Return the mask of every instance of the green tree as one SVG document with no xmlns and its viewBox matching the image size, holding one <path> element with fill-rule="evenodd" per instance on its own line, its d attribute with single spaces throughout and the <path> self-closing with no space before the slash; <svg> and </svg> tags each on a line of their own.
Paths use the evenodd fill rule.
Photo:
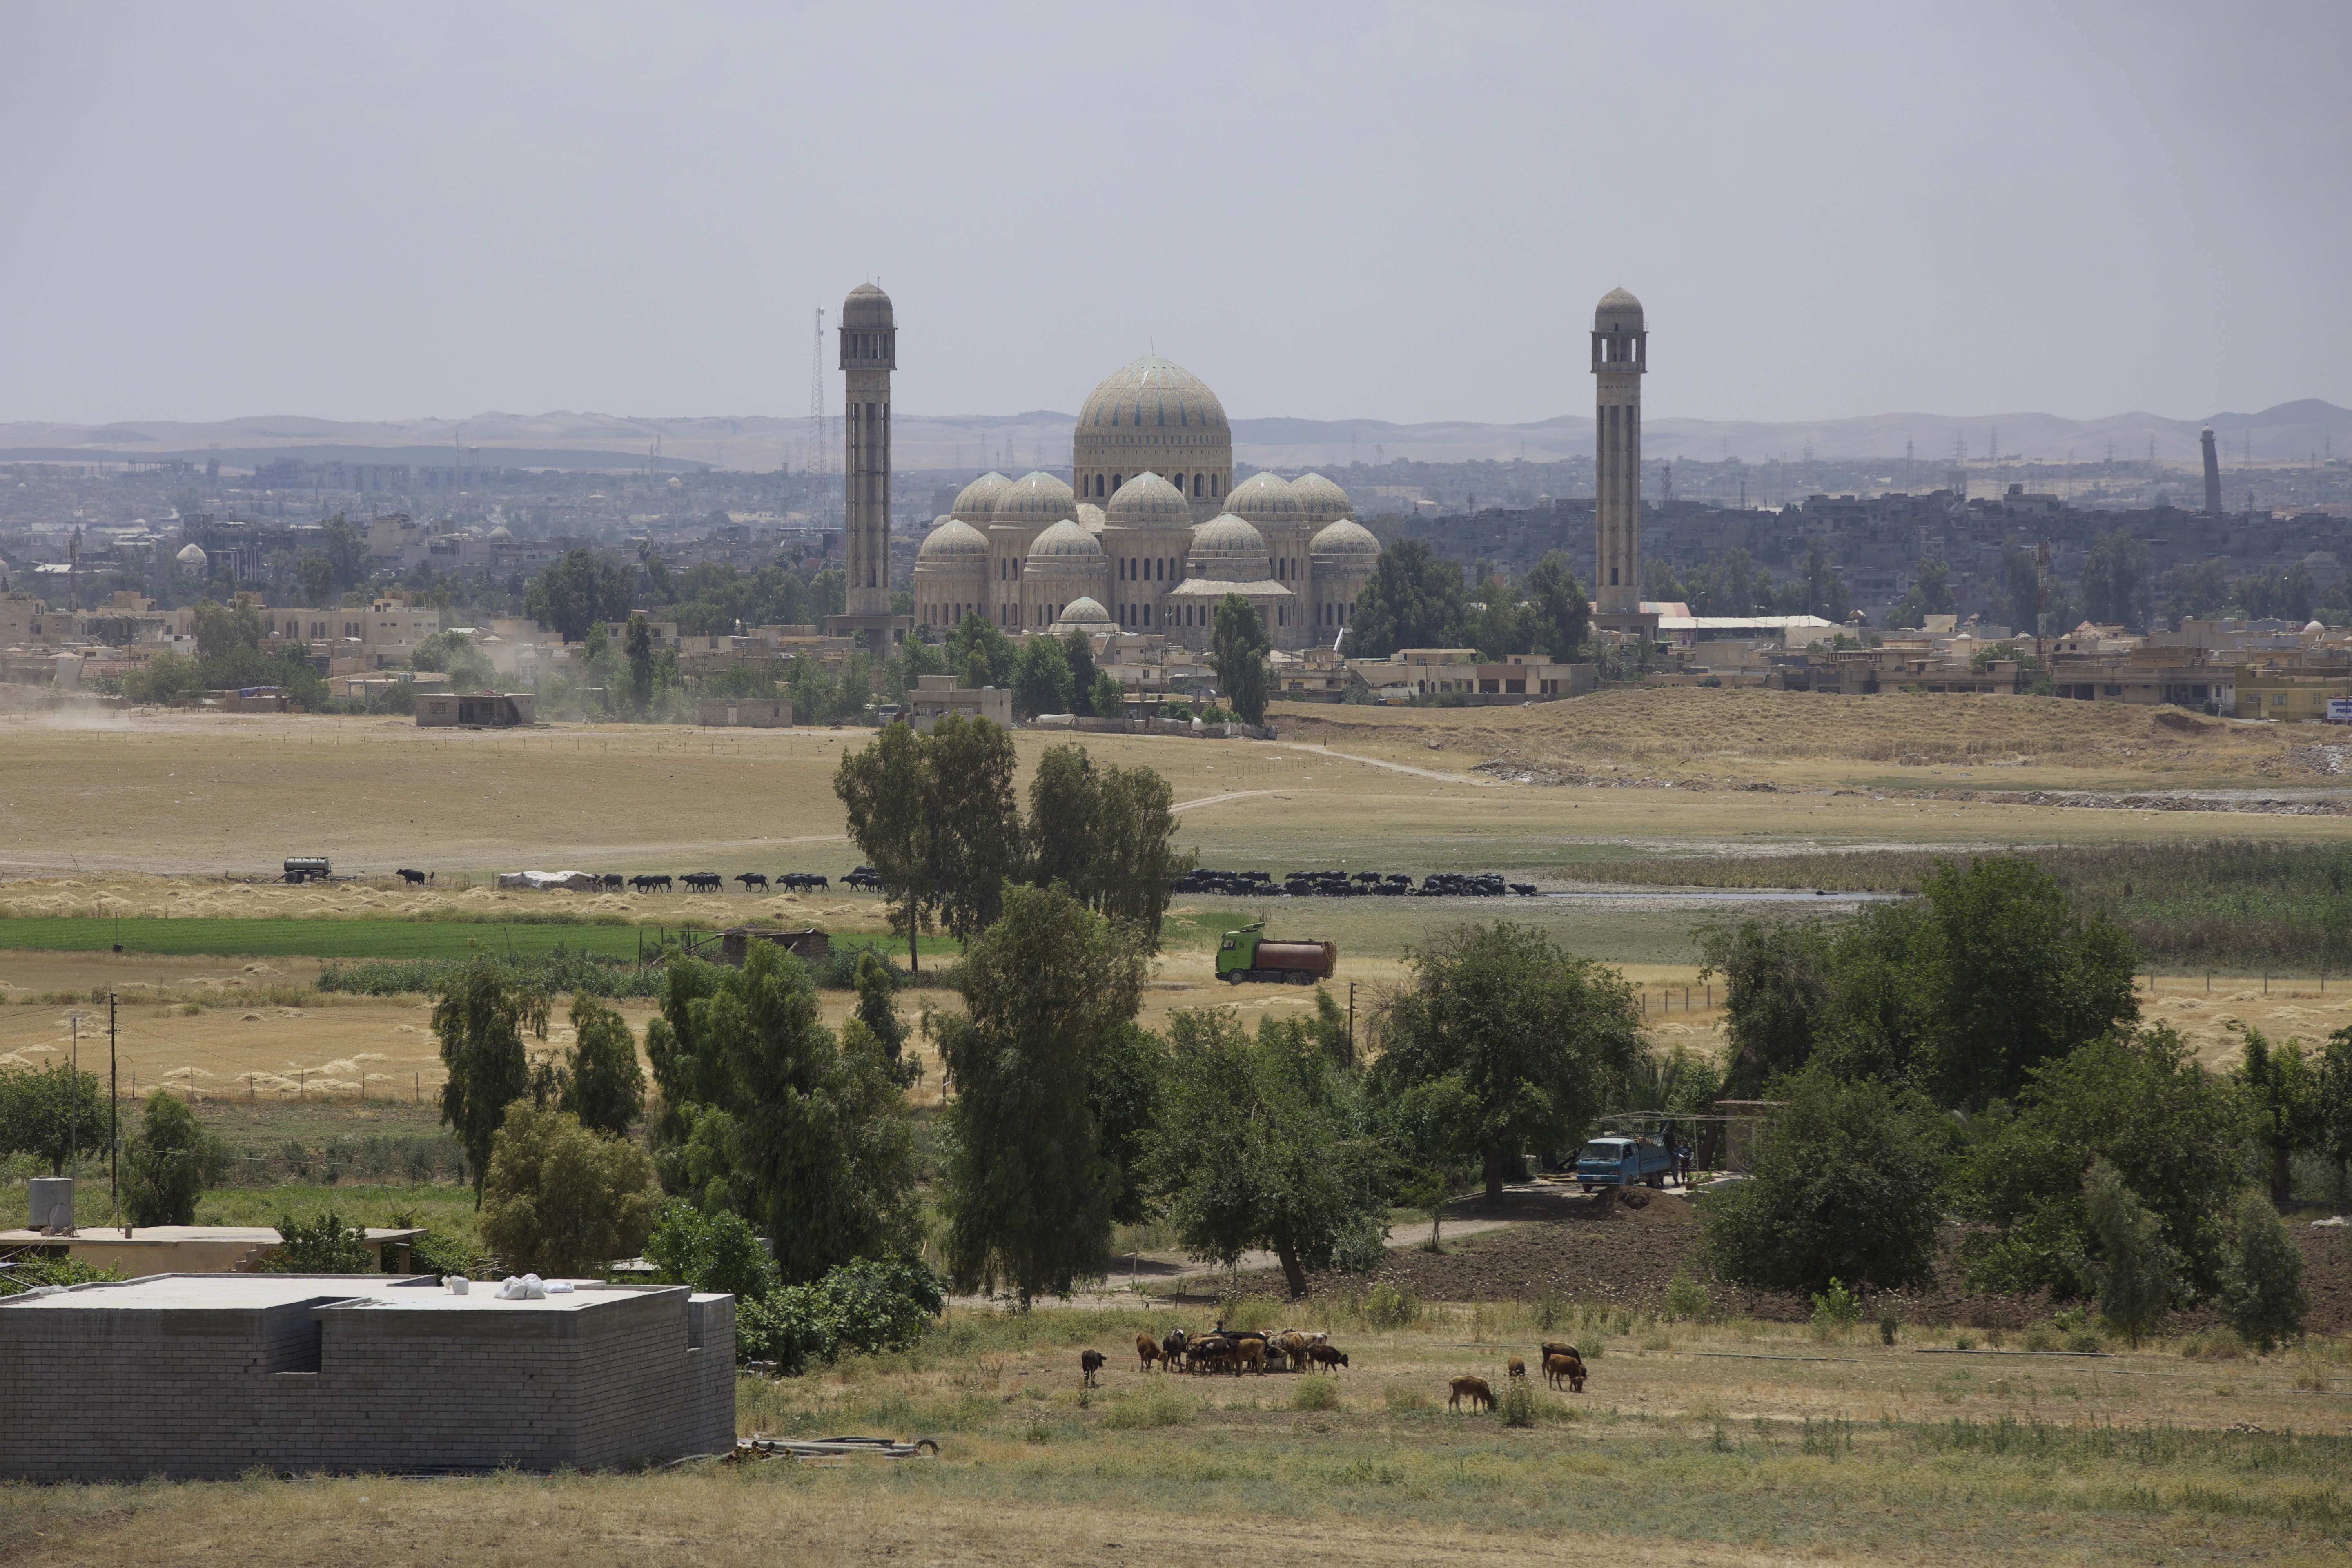
<svg viewBox="0 0 2352 1568">
<path fill-rule="evenodd" d="M 1140 764 L 1129 767 L 1109 766 L 1101 769 L 1093 834 L 1094 868 L 1089 878 L 1096 910 L 1139 931 L 1149 950 L 1157 952 L 1173 882 L 1195 864 L 1192 854 L 1177 850 L 1174 841 L 1178 822 L 1173 813 L 1172 788 L 1164 774 Z"/>
<path fill-rule="evenodd" d="M 870 949 L 860 952 L 855 966 L 853 984 L 857 996 L 856 1016 L 895 1065 L 900 1061 L 908 1031 L 895 1000 L 896 985 L 887 965 Z"/>
<path fill-rule="evenodd" d="M 1125 715 L 1125 689 L 1118 678 L 1108 671 L 1098 669 L 1095 676 L 1089 703 L 1095 716 L 1107 719 L 1119 719 Z"/>
<path fill-rule="evenodd" d="M 576 994 L 569 1015 L 575 1039 L 569 1050 L 558 1109 L 575 1116 L 591 1131 L 623 1138 L 644 1113 L 645 1079 L 632 1031 L 620 1011 L 584 994 Z"/>
<path fill-rule="evenodd" d="M 2219 1289 L 2222 1271 L 2221 1223 L 2240 1183 L 2250 1120 L 2242 1097 L 2231 1085 L 2205 1072 L 2179 1035 L 2160 1027 L 2101 1037 L 2030 1071 L 2014 1107 L 2000 1104 L 1976 1118 L 1952 1169 L 1947 1197 L 1954 1211 L 1975 1226 L 1961 1246 L 1971 1278 L 1980 1289 L 2023 1292 L 2044 1288 L 2062 1297 L 2091 1294 L 2104 1254 L 2084 1206 L 2085 1176 L 2094 1159 L 2105 1159 L 2160 1222 L 2164 1244 L 2179 1258 L 2185 1280 L 2201 1296 Z"/>
<path fill-rule="evenodd" d="M 1465 925 L 1408 955 L 1414 980 L 1374 1016 L 1381 1051 L 1372 1077 L 1377 1090 L 1391 1101 L 1418 1086 L 1456 1078 L 1475 1121 L 1471 1142 L 1482 1158 L 1488 1197 L 1500 1198 L 1507 1160 L 1531 1148 L 1559 1149 L 1580 1140 L 1601 1108 L 1606 1080 L 1629 1068 L 1643 1051 L 1633 993 L 1619 973 L 1570 956 L 1536 928 L 1497 922 Z"/>
<path fill-rule="evenodd" d="M 863 750 L 844 754 L 835 775 L 835 791 L 845 807 L 847 835 L 874 868 L 889 907 L 892 928 L 904 932 L 908 942 L 909 968 L 919 968 L 917 940 L 936 911 L 940 894 L 931 849 L 936 824 L 929 814 L 932 771 L 929 739 L 909 725 L 885 725 Z"/>
<path fill-rule="evenodd" d="M 1030 810 L 1025 837 L 1032 851 L 1031 880 L 1038 887 L 1061 887 L 1089 908 L 1096 908 L 1097 820 L 1100 806 L 1100 783 L 1087 750 L 1079 744 L 1049 745 L 1040 756 L 1029 789 Z"/>
<path fill-rule="evenodd" d="M 259 612 L 251 594 L 237 594 L 233 603 L 225 605 L 210 599 L 201 600 L 193 607 L 191 622 L 200 658 L 208 660 L 221 658 L 241 649 L 257 649 L 263 636 Z"/>
<path fill-rule="evenodd" d="M 988 687 L 1009 688 L 1013 683 L 1019 652 L 1005 633 L 976 611 L 968 613 L 948 639 L 945 651 L 948 668 L 958 674 L 961 684 L 974 689 Z M 982 663 L 976 670 L 971 661 L 976 654 Z"/>
<path fill-rule="evenodd" d="M 1466 638 L 1466 596 L 1460 563 L 1435 556 L 1424 542 L 1406 538 L 1383 551 L 1350 613 L 1349 653 L 1352 657 L 1383 658 L 1403 647 L 1447 647 L 1463 646 Z"/>
<path fill-rule="evenodd" d="M 1831 931 L 1821 923 L 1811 921 L 1767 921 L 1750 917 L 1736 925 L 1709 927 L 1702 933 L 1703 983 L 1721 976 L 1726 987 L 1725 1005 L 1730 1058 L 1724 1092 L 1731 1098 L 1754 1098 L 1771 1078 L 1801 1069 L 1809 1061 L 1832 994 Z"/>
<path fill-rule="evenodd" d="M 2123 626 L 2131 632 L 2147 631 L 2154 605 L 2154 587 L 2149 576 L 2149 552 L 2147 544 L 2122 529 L 2115 529 L 2101 535 L 2088 553 L 2079 582 L 2086 616 L 2095 623 Z"/>
<path fill-rule="evenodd" d="M 2091 1233 L 2097 1237 L 2103 1257 L 2091 1268 L 2103 1315 L 2136 1346 L 2145 1338 L 2161 1331 L 2179 1289 L 2177 1254 L 2165 1240 L 2160 1219 L 2139 1202 L 2117 1170 L 2104 1158 L 2093 1158 L 2084 1179 L 2084 1217 Z"/>
<path fill-rule="evenodd" d="M 665 1281 L 688 1285 L 697 1292 L 735 1295 L 739 1303 L 768 1296 L 780 1283 L 774 1265 L 748 1224 L 735 1213 L 704 1213 L 687 1203 L 672 1203 L 663 1209 L 645 1244 L 643 1256 L 656 1267 Z"/>
<path fill-rule="evenodd" d="M 572 1278 L 591 1273 L 614 1259 L 635 1257 L 645 1245 L 659 1209 L 660 1195 L 651 1162 L 644 1151 L 623 1138 L 600 1137 L 568 1112 L 540 1109 L 521 1100 L 510 1106 L 494 1142 L 481 1233 L 485 1242 L 513 1271 Z"/>
<path fill-rule="evenodd" d="M 378 1271 L 377 1255 L 368 1247 L 363 1228 L 344 1225 L 336 1212 L 330 1210 L 306 1221 L 288 1213 L 281 1213 L 275 1226 L 280 1237 L 280 1245 L 264 1257 L 258 1267 L 261 1271 L 303 1274 L 365 1274 Z"/>
<path fill-rule="evenodd" d="M 525 609 L 541 627 L 555 629 L 566 642 L 585 642 L 591 626 L 626 616 L 633 595 L 635 574 L 599 558 L 586 547 L 574 549 L 541 572 L 530 584 L 525 595 Z"/>
<path fill-rule="evenodd" d="M 629 616 L 624 637 L 625 656 L 628 666 L 632 710 L 642 717 L 649 709 L 654 689 L 654 652 L 650 625 L 644 615 L 640 613 Z"/>
<path fill-rule="evenodd" d="M 966 943 L 1000 916 L 1007 879 L 1017 877 L 1025 858 L 1019 805 L 1013 780 L 1017 763 L 1011 731 L 984 718 L 950 714 L 939 719 L 928 737 L 929 764 L 923 779 L 929 884 L 935 889 L 940 921 L 958 942 Z"/>
<path fill-rule="evenodd" d="M 1961 868 L 1946 862 L 1922 879 L 1921 891 L 1931 912 L 1926 979 L 1937 1025 L 1926 1081 L 1942 1103 L 1975 1108 L 2016 1095 L 2032 1069 L 2138 1017 L 2134 979 L 2138 956 L 2129 937 L 2101 911 L 2086 918 L 2075 910 L 2062 886 L 2024 856 L 1988 856 Z"/>
<path fill-rule="evenodd" d="M 491 688 L 497 679 L 492 665 L 466 634 L 455 631 L 436 632 L 421 640 L 410 655 L 410 668 L 417 671 L 447 673 L 452 690 L 477 690 Z"/>
<path fill-rule="evenodd" d="M 313 607 L 329 608 L 333 606 L 336 590 L 333 563 L 323 553 L 301 556 L 295 564 L 298 591 L 304 605 Z"/>
<path fill-rule="evenodd" d="M 1072 679 L 1064 645 L 1056 639 L 1041 635 L 1029 637 L 1021 649 L 1012 686 L 1013 708 L 1020 716 L 1032 717 L 1045 713 L 1066 713 L 1071 711 Z"/>
<path fill-rule="evenodd" d="M 1063 640 L 1066 664 L 1069 673 L 1072 711 L 1079 716 L 1100 717 L 1093 709 L 1092 700 L 1097 673 L 1090 637 L 1083 632 L 1072 631 Z"/>
<path fill-rule="evenodd" d="M 336 592 L 348 592 L 360 582 L 368 554 L 365 538 L 357 528 L 349 522 L 343 513 L 339 512 L 324 525 L 326 555 L 331 570 L 331 580 Z M 328 602 L 322 597 L 318 603 L 325 608 Z"/>
<path fill-rule="evenodd" d="M 665 1170 L 700 1184 L 691 1192 L 730 1202 L 775 1240 L 777 1266 L 788 1282 L 808 1281 L 852 1258 L 894 1256 L 912 1246 L 918 1234 L 912 1130 L 905 1097 L 878 1040 L 854 1017 L 836 1035 L 823 1026 L 821 1006 L 805 966 L 770 943 L 754 943 L 740 971 L 679 957 L 668 964 L 668 993 L 661 1015 L 647 1025 L 646 1048 L 666 1100 L 675 1092 L 703 1108 L 662 1120 L 664 1140 L 681 1134 L 699 1147 L 699 1166 L 670 1159 Z"/>
<path fill-rule="evenodd" d="M 2011 627 L 2024 637 L 2046 636 L 2040 607 L 2044 584 L 2035 553 L 2023 548 L 2012 537 L 2003 544 L 2000 570 L 2001 594 Z"/>
<path fill-rule="evenodd" d="M 2292 1155 L 2326 1146 L 2326 1137 L 2322 1095 L 2322 1078 L 2295 1039 L 2274 1047 L 2260 1030 L 2241 1025 L 2242 1059 L 2234 1075 L 2254 1117 L 2255 1138 L 2265 1158 L 2271 1203 L 2284 1205 L 2290 1198 Z"/>
<path fill-rule="evenodd" d="M 1588 591 L 1573 573 L 1565 555 L 1553 550 L 1539 559 L 1524 582 L 1528 599 L 1527 632 L 1533 651 L 1541 651 L 1556 661 L 1570 660 L 1582 651 L 1590 635 L 1591 605 Z"/>
<path fill-rule="evenodd" d="M 1219 689 L 1243 722 L 1255 726 L 1263 724 L 1267 697 L 1265 658 L 1271 646 L 1263 618 L 1244 596 L 1229 593 L 1219 603 L 1212 630 L 1211 661 L 1217 673 Z"/>
<path fill-rule="evenodd" d="M 1805 560 L 1801 612 L 1843 625 L 1851 611 L 1851 592 L 1829 553 L 1825 542 L 1817 537 L 1809 542 Z"/>
<path fill-rule="evenodd" d="M 476 1205 L 478 1210 L 496 1134 L 512 1103 L 529 1091 L 530 1072 L 523 1035 L 527 1031 L 544 1040 L 551 1004 L 546 993 L 521 980 L 511 980 L 494 958 L 483 953 L 470 962 L 436 1005 L 431 1022 L 446 1073 L 441 1097 L 441 1121 L 456 1129 L 474 1177 Z"/>
<path fill-rule="evenodd" d="M 2310 1302 L 2303 1279 L 2304 1258 L 2286 1233 L 2278 1213 L 2259 1191 L 2249 1186 L 2239 1194 L 2231 1209 L 2222 1301 L 2229 1321 L 2242 1338 L 2266 1355 L 2280 1341 L 2298 1336 Z"/>
<path fill-rule="evenodd" d="M 226 1150 L 218 1139 L 205 1133 L 186 1102 L 164 1089 L 152 1092 L 142 1111 L 142 1127 L 126 1143 L 122 1165 L 124 1213 L 132 1226 L 193 1226 L 199 1199 L 206 1185 L 218 1175 Z"/>
<path fill-rule="evenodd" d="M 1845 1084 L 1817 1069 L 1775 1080 L 1771 1094 L 1784 1102 L 1759 1139 L 1749 1181 L 1707 1195 L 1703 1212 L 1708 1258 L 1717 1276 L 1755 1288 L 1811 1293 L 1826 1291 L 1833 1279 L 1868 1291 L 1916 1286 L 1931 1280 L 1937 1256 L 1937 1186 L 1948 1140 L 1944 1122 L 1923 1099 L 1877 1083 Z"/>
<path fill-rule="evenodd" d="M 2336 1168 L 2340 1197 L 2347 1167 L 2352 1167 L 2352 1026 L 2334 1032 L 2323 1048 L 2319 1065 L 2319 1117 L 2326 1152 Z"/>
<path fill-rule="evenodd" d="M 2158 580 L 2164 613 L 2177 627 L 2181 620 L 2205 618 L 2226 606 L 2230 597 L 2231 586 L 2226 562 L 2217 557 L 2197 562 L 2185 562 L 2166 570 Z"/>
<path fill-rule="evenodd" d="M 1058 889 L 1007 888 L 1003 919 L 967 947 L 962 972 L 967 1013 L 942 1023 L 940 1056 L 957 1093 L 946 1110 L 946 1152 L 941 1173 L 948 1269 L 961 1289 L 1007 1287 L 1025 1307 L 1040 1294 L 1068 1295 L 1076 1279 L 1098 1268 L 1107 1250 L 1120 1173 L 1103 1148 L 1088 1100 L 1099 1061 L 1137 1012 L 1145 967 L 1140 944 Z"/>
<path fill-rule="evenodd" d="M 1167 1200 L 1167 1219 L 1190 1257 L 1231 1267 L 1245 1250 L 1262 1247 L 1275 1252 L 1293 1298 L 1306 1295 L 1307 1269 L 1328 1269 L 1351 1235 L 1385 1229 L 1370 1175 L 1376 1163 L 1349 1107 L 1350 1086 L 1343 1073 L 1295 1031 L 1263 1028 L 1254 1039 L 1228 1009 L 1181 1011 L 1171 1019 L 1171 1069 L 1162 1087 L 1158 1125 L 1149 1141 L 1149 1171 Z"/>
<path fill-rule="evenodd" d="M 110 1116 L 102 1086 L 94 1073 L 79 1072 L 60 1061 L 36 1068 L 15 1068 L 0 1071 L 0 1151 L 30 1155 L 47 1163 L 51 1175 L 64 1174 L 66 1163 L 76 1151 L 94 1152 L 103 1148 L 110 1134 Z"/>
</svg>

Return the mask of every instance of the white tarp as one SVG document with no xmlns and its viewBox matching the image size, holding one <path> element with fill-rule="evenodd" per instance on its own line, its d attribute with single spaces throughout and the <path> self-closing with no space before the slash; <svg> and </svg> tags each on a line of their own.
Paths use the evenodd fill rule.
<svg viewBox="0 0 2352 1568">
<path fill-rule="evenodd" d="M 549 871 L 527 870 L 511 873 L 499 873 L 495 881 L 499 889 L 559 889 L 593 892 L 599 885 L 596 876 L 574 871 Z"/>
</svg>

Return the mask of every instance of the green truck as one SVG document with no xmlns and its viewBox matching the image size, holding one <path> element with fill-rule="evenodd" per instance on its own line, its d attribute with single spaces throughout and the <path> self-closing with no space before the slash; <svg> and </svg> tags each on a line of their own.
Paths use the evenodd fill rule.
<svg viewBox="0 0 2352 1568">
<path fill-rule="evenodd" d="M 1256 983 L 1308 984 L 1332 977 L 1336 970 L 1338 944 L 1325 938 L 1272 941 L 1264 935 L 1262 921 L 1223 935 L 1216 956 L 1215 975 L 1230 984 Z"/>
</svg>

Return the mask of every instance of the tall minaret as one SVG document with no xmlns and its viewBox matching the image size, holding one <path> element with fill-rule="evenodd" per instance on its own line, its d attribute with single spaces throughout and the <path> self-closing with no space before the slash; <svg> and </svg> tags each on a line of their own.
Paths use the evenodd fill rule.
<svg viewBox="0 0 2352 1568">
<path fill-rule="evenodd" d="M 2200 431 L 2202 455 L 2206 514 L 2218 517 L 2221 514 L 2222 501 L 2215 435 L 2209 425 Z"/>
<path fill-rule="evenodd" d="M 1646 335 L 1641 301 L 1619 288 L 1604 296 L 1596 309 L 1592 335 L 1592 370 L 1597 379 L 1595 493 L 1596 533 L 1594 602 L 1600 625 L 1633 630 L 1641 616 L 1640 486 L 1641 464 L 1641 378 L 1646 370 Z"/>
<path fill-rule="evenodd" d="M 872 284 L 861 284 L 846 296 L 840 318 L 841 366 L 845 374 L 845 533 L 846 615 L 886 617 L 890 615 L 889 555 L 890 475 L 890 375 L 895 367 L 895 323 L 888 295 Z"/>
</svg>

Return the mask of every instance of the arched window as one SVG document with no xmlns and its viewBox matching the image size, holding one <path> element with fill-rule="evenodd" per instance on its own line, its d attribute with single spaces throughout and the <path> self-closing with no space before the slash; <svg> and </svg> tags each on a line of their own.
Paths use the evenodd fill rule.
<svg viewBox="0 0 2352 1568">
<path fill-rule="evenodd" d="M 1218 476 L 1212 474 L 1209 480 L 1209 493 L 1211 497 L 1215 497 L 1218 493 Z"/>
<path fill-rule="evenodd" d="M 1196 499 L 1202 494 L 1202 486 L 1203 475 L 1196 473 L 1192 476 L 1192 493 Z"/>
<path fill-rule="evenodd" d="M 1115 473 L 1111 478 L 1111 487 L 1113 494 L 1123 482 L 1123 476 Z"/>
</svg>

